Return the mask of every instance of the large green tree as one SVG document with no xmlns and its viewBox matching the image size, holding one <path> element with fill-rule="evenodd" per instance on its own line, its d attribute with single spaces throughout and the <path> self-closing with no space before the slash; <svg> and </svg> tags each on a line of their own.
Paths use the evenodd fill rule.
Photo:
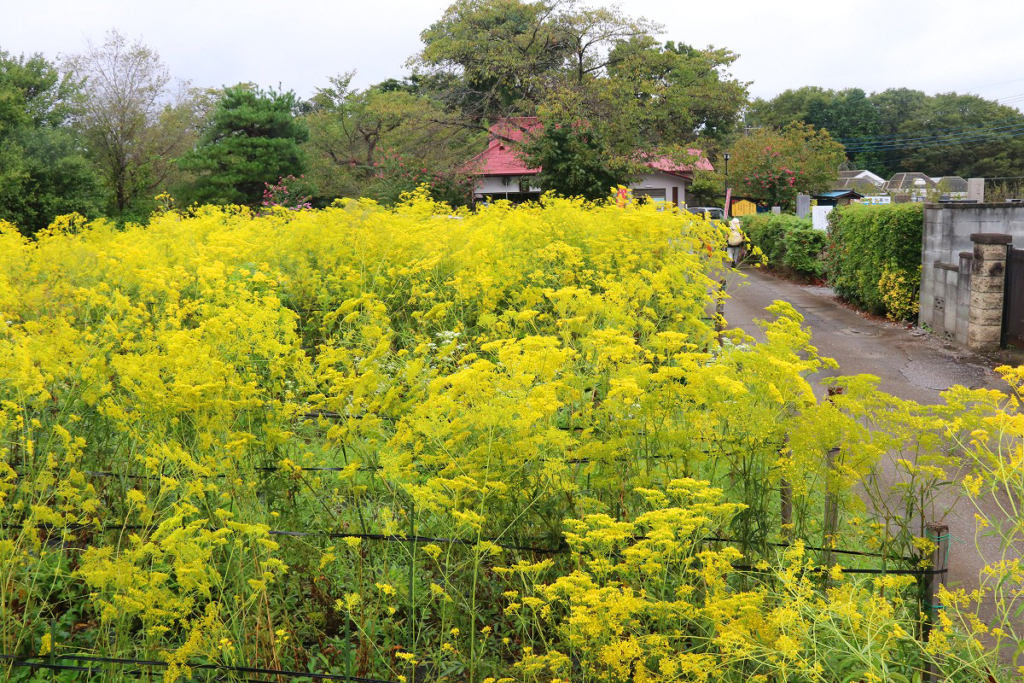
<svg viewBox="0 0 1024 683">
<path fill-rule="evenodd" d="M 857 88 L 835 91 L 812 86 L 793 90 L 788 90 L 768 101 L 758 99 L 752 103 L 748 112 L 747 123 L 752 126 L 768 126 L 780 129 L 792 122 L 802 122 L 828 131 L 832 137 L 841 141 L 857 141 L 865 139 L 873 139 L 882 133 L 880 113 L 865 92 Z M 848 151 L 848 161 L 852 167 L 883 171 L 884 157 L 880 149 L 852 147 Z"/>
<path fill-rule="evenodd" d="M 697 49 L 683 43 L 669 42 L 662 44 L 647 35 L 617 43 L 611 51 L 608 70 L 609 77 L 630 93 L 638 110 L 638 123 L 643 127 L 642 134 L 652 144 L 684 143 L 700 139 L 703 147 L 714 147 L 735 133 L 748 97 L 747 84 L 732 77 L 728 70 L 739 56 L 726 49 Z"/>
<path fill-rule="evenodd" d="M 930 96 L 920 91 L 904 88 L 891 89 L 867 96 L 859 89 L 833 91 L 815 87 L 807 87 L 785 92 L 770 100 L 757 100 L 751 105 L 747 120 L 749 125 L 779 128 L 791 122 L 800 122 L 826 129 L 845 146 L 848 164 L 860 168 L 866 168 L 886 177 L 894 173 L 919 171 L 933 177 L 952 175 L 983 177 L 1024 175 L 1024 140 L 1019 136 L 1024 127 L 1024 116 L 1016 109 L 978 96 L 949 93 Z"/>
<path fill-rule="evenodd" d="M 999 177 L 1024 175 L 1024 116 L 1018 110 L 975 95 L 945 93 L 926 98 L 902 123 L 895 138 L 864 143 L 898 155 L 900 167 L 924 172 L 930 176 Z"/>
<path fill-rule="evenodd" d="M 697 50 L 681 44 L 662 44 L 653 37 L 661 28 L 647 19 L 631 17 L 616 7 L 590 7 L 576 1 L 460 0 L 448 8 L 443 18 L 422 34 L 425 47 L 413 63 L 439 88 L 436 97 L 461 114 L 460 125 L 484 126 L 506 116 L 540 116 L 545 126 L 519 150 L 529 163 L 545 169 L 537 179 L 543 189 L 587 196 L 604 196 L 612 185 L 629 182 L 643 167 L 642 159 L 691 145 L 710 146 L 733 130 L 746 97 L 745 85 L 735 80 L 726 71 L 736 56 L 724 50 Z"/>
<path fill-rule="evenodd" d="M 152 196 L 176 181 L 176 158 L 194 146 L 199 128 L 211 102 L 210 92 L 191 88 L 187 82 L 172 87 L 170 73 L 156 52 L 138 40 L 132 41 L 116 31 L 110 31 L 101 44 L 88 43 L 85 52 L 65 57 L 63 65 L 84 87 L 82 124 L 91 156 L 106 184 L 110 200 L 108 212 L 119 218 L 141 219 L 153 208 Z"/>
<path fill-rule="evenodd" d="M 303 156 L 300 145 L 310 137 L 307 125 L 296 118 L 297 100 L 293 92 L 264 91 L 247 83 L 225 88 L 195 149 L 181 158 L 180 165 L 183 170 L 197 174 L 187 199 L 205 203 L 257 205 L 261 203 L 266 185 L 286 176 L 303 174 Z"/>
<path fill-rule="evenodd" d="M 428 76 L 437 87 L 435 96 L 463 114 L 467 122 L 478 123 L 511 115 L 532 114 L 550 86 L 550 75 L 562 69 L 568 57 L 568 45 L 556 22 L 557 5 L 546 1 L 526 2 L 519 0 L 460 0 L 447 8 L 443 16 L 422 33 L 423 49 L 412 61 L 417 71 Z"/>
<path fill-rule="evenodd" d="M 352 73 L 331 78 L 328 87 L 320 88 L 308 104 L 303 119 L 310 129 L 309 141 L 305 144 L 307 175 L 321 203 L 337 197 L 367 196 L 389 204 L 421 183 L 430 184 L 436 198 L 459 204 L 469 202 L 472 193 L 468 176 L 462 169 L 466 159 L 477 153 L 485 141 L 483 134 L 473 127 L 461 126 L 439 101 L 424 94 L 416 81 L 401 82 L 393 80 L 362 90 L 351 88 Z"/>
<path fill-rule="evenodd" d="M 528 138 L 521 151 L 522 158 L 528 166 L 542 169 L 533 182 L 546 191 L 553 191 L 564 196 L 581 196 L 588 199 L 600 199 L 608 196 L 615 186 L 625 184 L 641 172 L 643 165 L 633 145 L 623 144 L 623 137 L 615 131 L 613 125 L 603 118 L 581 116 L 579 110 L 570 108 L 545 110 L 541 119 L 545 127 Z"/>
<path fill-rule="evenodd" d="M 769 127 L 757 129 L 733 142 L 730 148 L 731 157 L 728 180 L 735 194 L 751 198 L 761 204 L 793 209 L 797 193 L 815 194 L 828 190 L 837 177 L 838 169 L 844 158 L 844 148 L 825 130 L 801 123 L 792 123 L 780 131 Z M 711 187 L 724 188 L 724 167 L 720 165 L 715 172 L 700 174 L 701 185 Z"/>
<path fill-rule="evenodd" d="M 85 155 L 84 144 L 73 123 L 80 110 L 80 85 L 40 55 L 16 57 L 0 50 L 0 219 L 17 225 L 22 232 L 30 234 L 46 226 L 58 215 L 75 212 L 91 217 L 100 214 L 102 198 L 97 176 Z"/>
</svg>

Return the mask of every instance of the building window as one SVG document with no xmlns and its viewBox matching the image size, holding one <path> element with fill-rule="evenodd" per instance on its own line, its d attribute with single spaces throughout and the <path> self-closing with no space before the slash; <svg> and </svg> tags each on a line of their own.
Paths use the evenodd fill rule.
<svg viewBox="0 0 1024 683">
<path fill-rule="evenodd" d="M 633 190 L 633 195 L 636 200 L 641 203 L 649 201 L 656 202 L 666 202 L 666 190 L 663 188 L 658 188 L 656 189 L 637 189 Z"/>
</svg>

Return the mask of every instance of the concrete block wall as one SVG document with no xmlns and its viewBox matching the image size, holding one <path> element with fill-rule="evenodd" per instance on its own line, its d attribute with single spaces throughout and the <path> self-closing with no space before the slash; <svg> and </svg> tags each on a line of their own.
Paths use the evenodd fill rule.
<svg viewBox="0 0 1024 683">
<path fill-rule="evenodd" d="M 959 269 L 959 264 L 955 266 L 939 262 L 934 264 L 932 303 L 933 311 L 932 318 L 934 322 L 932 326 L 935 333 L 950 340 L 954 340 L 957 328 Z"/>
<path fill-rule="evenodd" d="M 971 277 L 973 261 L 973 252 L 960 252 L 959 257 L 959 265 L 956 290 L 955 327 L 947 329 L 955 330 L 953 339 L 959 346 L 968 347 L 969 320 L 971 291 Z"/>
<path fill-rule="evenodd" d="M 998 203 L 976 204 L 926 204 L 924 212 L 924 227 L 922 239 L 922 278 L 921 282 L 919 323 L 929 325 L 934 332 L 961 345 L 968 346 L 971 342 L 969 329 L 972 271 L 981 265 L 975 263 L 975 245 L 970 236 L 980 234 L 1008 235 L 1014 245 L 1024 249 L 1024 205 Z M 975 342 L 979 343 L 982 335 L 988 344 L 993 333 L 989 322 L 983 336 L 976 322 Z M 975 307 L 992 303 L 987 296 L 984 303 L 975 295 Z"/>
</svg>

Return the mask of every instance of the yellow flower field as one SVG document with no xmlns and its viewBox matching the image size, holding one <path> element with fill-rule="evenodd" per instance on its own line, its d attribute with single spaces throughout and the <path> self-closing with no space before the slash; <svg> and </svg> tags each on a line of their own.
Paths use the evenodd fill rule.
<svg viewBox="0 0 1024 683">
<path fill-rule="evenodd" d="M 964 461 L 970 463 L 967 496 L 1021 500 L 1021 416 L 991 393 L 952 390 L 943 406 L 927 408 L 882 395 L 867 376 L 836 380 L 846 391 L 833 402 L 817 403 L 806 377 L 834 363 L 818 356 L 797 312 L 782 302 L 767 310 L 763 345 L 734 332 L 719 335 L 713 311 L 724 254 L 725 230 L 690 214 L 565 200 L 455 212 L 419 193 L 394 210 L 350 199 L 320 211 L 256 213 L 237 207 L 168 211 L 127 229 L 67 216 L 32 242 L 0 226 L 0 668 L 12 680 L 119 680 L 140 669 L 164 680 L 280 680 L 241 667 L 398 681 L 914 681 L 929 664 L 954 680 L 977 680 L 987 669 L 1000 676 L 998 647 L 1014 638 L 1012 613 L 1021 603 L 1021 561 L 1008 557 L 978 589 L 1004 600 L 997 632 L 972 616 L 980 595 L 945 593 L 949 607 L 924 643 L 919 576 L 930 565 L 924 512 Z M 902 482 L 881 482 L 879 462 L 895 455 L 907 462 Z M 896 518 L 886 518 L 872 495 L 906 502 Z M 784 519 L 779 497 L 786 491 L 793 505 Z M 1022 532 L 1003 529 L 1009 548 Z M 832 554 L 847 547 L 867 555 Z"/>
</svg>

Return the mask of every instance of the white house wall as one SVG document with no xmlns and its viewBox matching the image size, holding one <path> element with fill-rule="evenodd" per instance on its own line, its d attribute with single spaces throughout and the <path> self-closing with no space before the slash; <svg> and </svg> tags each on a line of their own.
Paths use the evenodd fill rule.
<svg viewBox="0 0 1024 683">
<path fill-rule="evenodd" d="M 678 189 L 679 206 L 684 206 L 686 202 L 686 192 L 687 182 L 681 177 L 663 173 L 652 173 L 642 175 L 639 181 L 630 185 L 630 189 L 664 189 L 666 200 L 671 202 L 673 188 Z M 477 197 L 491 196 L 495 198 L 500 198 L 506 193 L 517 193 L 521 191 L 532 191 L 527 187 L 520 188 L 517 176 L 510 184 L 506 185 L 503 176 L 484 176 L 478 183 L 475 193 Z"/>
<path fill-rule="evenodd" d="M 653 173 L 651 174 L 645 174 L 640 177 L 639 181 L 630 185 L 630 189 L 664 189 L 665 193 L 666 201 L 671 202 L 673 188 L 677 188 L 679 197 L 679 206 L 684 206 L 686 203 L 686 181 L 680 177 L 663 173 Z"/>
<path fill-rule="evenodd" d="M 491 195 L 498 198 L 506 193 L 516 193 L 520 192 L 520 186 L 517 176 L 513 176 L 513 181 L 507 185 L 504 182 L 504 176 L 484 176 L 478 184 L 476 191 L 477 196 Z"/>
</svg>

